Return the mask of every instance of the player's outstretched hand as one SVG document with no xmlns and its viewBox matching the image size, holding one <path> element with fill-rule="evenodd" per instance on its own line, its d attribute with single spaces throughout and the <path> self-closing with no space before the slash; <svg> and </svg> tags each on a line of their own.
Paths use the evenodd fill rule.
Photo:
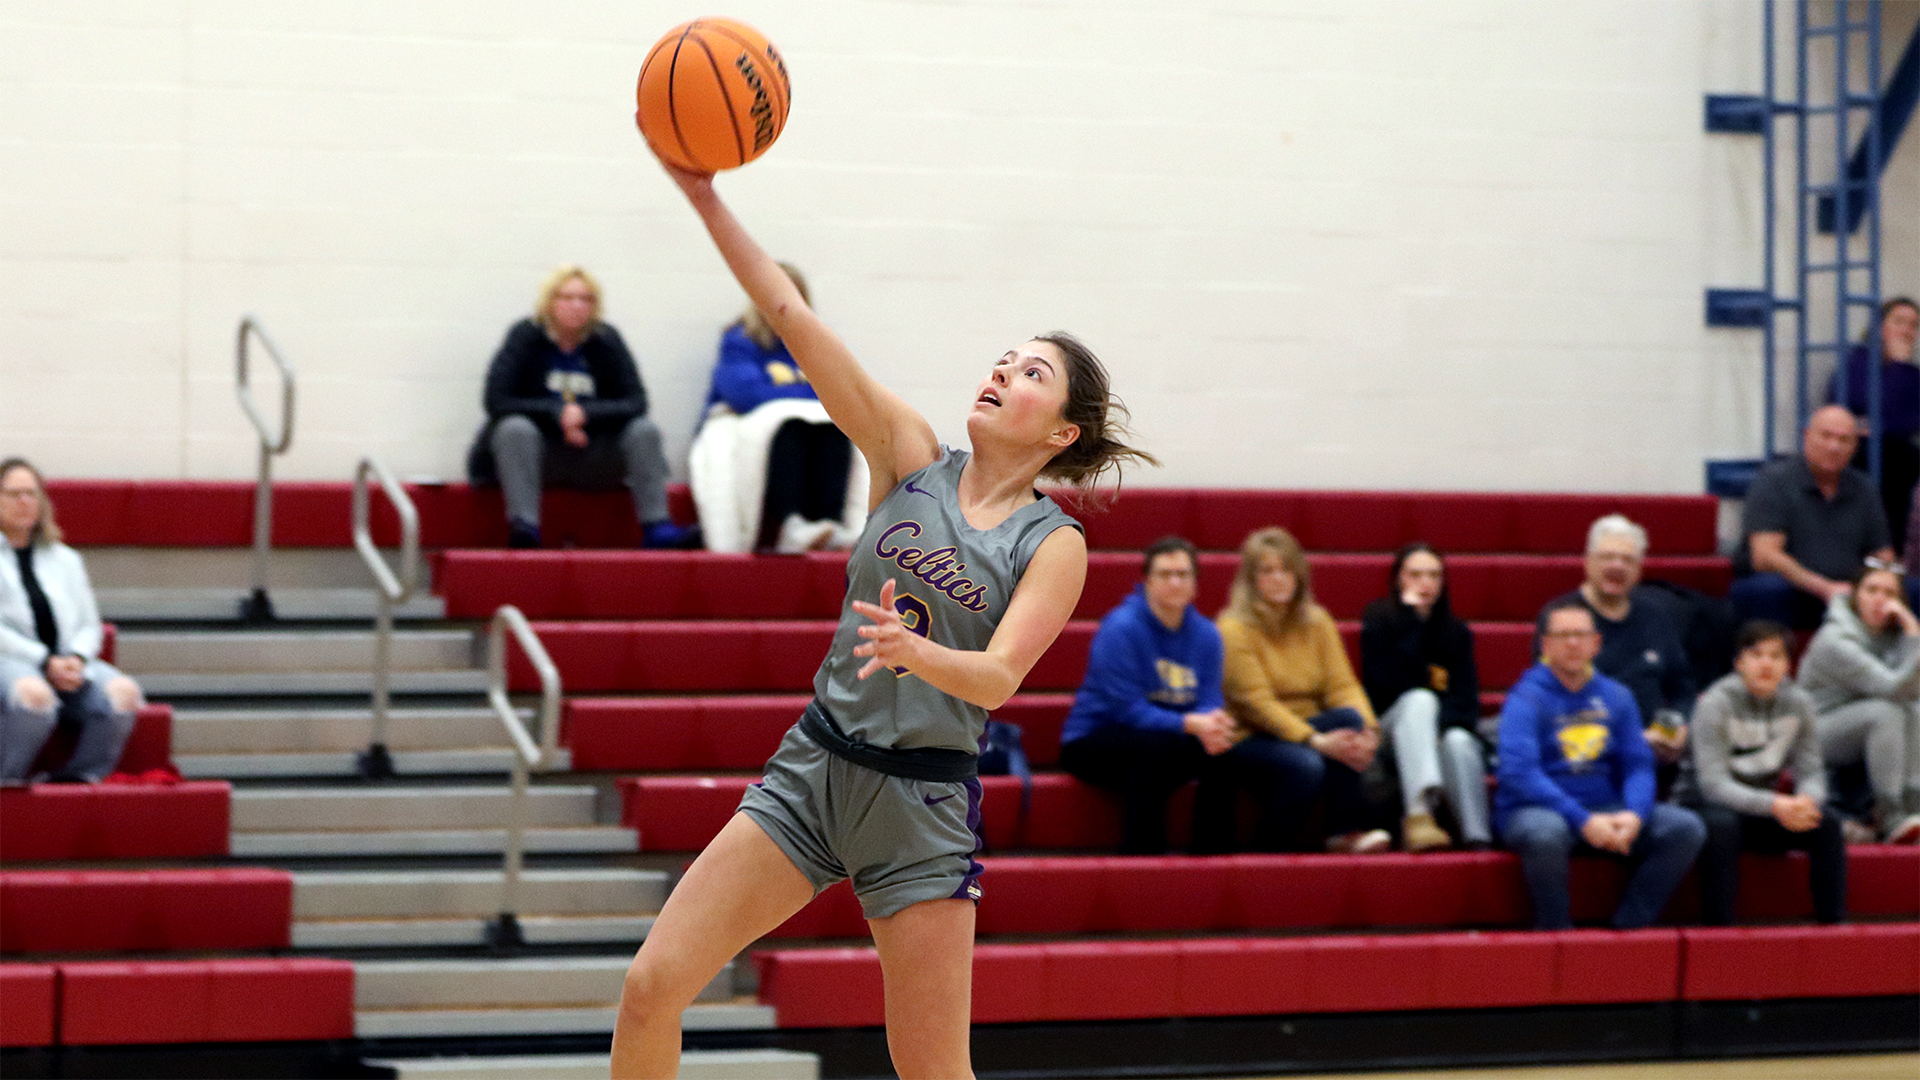
<svg viewBox="0 0 1920 1080">
<path fill-rule="evenodd" d="M 878 604 L 854 599 L 852 606 L 856 613 L 872 620 L 872 625 L 859 627 L 857 633 L 867 641 L 854 649 L 854 655 L 871 658 L 856 674 L 862 680 L 883 667 L 905 668 L 910 658 L 909 653 L 925 639 L 906 627 L 894 605 L 896 581 L 890 578 L 882 585 Z"/>
</svg>

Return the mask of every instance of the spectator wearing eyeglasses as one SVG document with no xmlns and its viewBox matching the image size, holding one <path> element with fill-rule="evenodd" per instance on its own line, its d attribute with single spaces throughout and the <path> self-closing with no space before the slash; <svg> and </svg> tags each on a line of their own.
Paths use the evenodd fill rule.
<svg viewBox="0 0 1920 1080">
<path fill-rule="evenodd" d="M 1544 616 L 1543 661 L 1527 671 L 1508 696 L 1500 720 L 1496 826 L 1504 843 L 1518 855 L 1533 903 L 1535 928 L 1552 930 L 1572 926 L 1568 860 L 1575 850 L 1620 857 L 1632 864 L 1628 884 L 1610 923 L 1621 930 L 1652 925 L 1705 842 L 1706 830 L 1699 817 L 1685 808 L 1655 802 L 1654 757 L 1644 738 L 1637 706 L 1625 686 L 1593 670 L 1601 642 L 1592 614 L 1584 605 L 1569 601 L 1549 609 Z"/>
<path fill-rule="evenodd" d="M 1873 822 L 1883 843 L 1920 843 L 1920 662 L 1920 622 L 1903 598 L 1901 565 L 1876 558 L 1864 564 L 1854 578 L 1850 593 L 1838 595 L 1829 605 L 1826 618 L 1802 660 L 1800 683 L 1817 708 L 1816 724 L 1825 761 L 1829 767 L 1864 762 L 1874 799 Z"/>
<path fill-rule="evenodd" d="M 1197 853 L 1216 853 L 1232 848 L 1234 791 L 1222 783 L 1218 762 L 1242 734 L 1222 706 L 1222 642 L 1219 630 L 1192 606 L 1197 593 L 1197 557 L 1191 542 L 1170 536 L 1146 549 L 1142 583 L 1103 619 L 1091 645 L 1086 674 L 1062 731 L 1061 767 L 1082 781 L 1114 792 L 1122 802 L 1122 854 L 1159 854 L 1167 850 L 1167 805 L 1172 792 L 1199 779 L 1191 847 Z"/>
<path fill-rule="evenodd" d="M 24 459 L 0 461 L 0 526 L 10 550 L 0 561 L 0 718 L 0 780 L 23 780 L 58 725 L 76 731 L 75 747 L 67 763 L 47 779 L 68 782 L 97 782 L 112 772 L 131 733 L 143 698 L 138 684 L 98 657 L 105 633 L 81 556 L 63 543 L 40 473 Z"/>
<path fill-rule="evenodd" d="M 1585 550 L 1585 579 L 1580 587 L 1546 604 L 1536 629 L 1535 652 L 1538 656 L 1545 612 L 1564 603 L 1575 603 L 1590 610 L 1602 641 L 1593 666 L 1630 690 L 1644 723 L 1646 740 L 1663 768 L 1681 760 L 1686 746 L 1688 720 L 1696 695 L 1695 679 L 1675 620 L 1663 596 L 1640 583 L 1649 540 L 1645 529 L 1622 515 L 1610 514 L 1591 523 Z"/>
<path fill-rule="evenodd" d="M 1767 618 L 1800 630 L 1818 626 L 1831 600 L 1847 592 L 1849 579 L 1864 558 L 1894 559 L 1891 534 L 1879 494 L 1868 475 L 1848 467 L 1859 441 L 1855 417 L 1842 405 L 1827 405 L 1815 411 L 1807 422 L 1800 455 L 1769 463 L 1760 470 L 1749 487 L 1744 507 L 1742 569 L 1748 574 L 1735 582 L 1730 597 L 1743 618 Z"/>
</svg>

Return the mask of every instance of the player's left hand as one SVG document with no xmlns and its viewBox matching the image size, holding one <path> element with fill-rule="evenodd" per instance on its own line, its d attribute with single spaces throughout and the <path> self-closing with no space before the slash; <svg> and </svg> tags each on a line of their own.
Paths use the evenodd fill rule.
<svg viewBox="0 0 1920 1080">
<path fill-rule="evenodd" d="M 873 621 L 873 625 L 858 627 L 857 634 L 867 640 L 853 650 L 856 656 L 870 657 L 869 661 L 857 672 L 857 678 L 864 680 L 872 673 L 884 667 L 909 667 L 910 653 L 926 639 L 906 628 L 894 604 L 896 581 L 890 577 L 882 586 L 877 604 L 859 600 L 851 602 L 855 612 Z"/>
</svg>

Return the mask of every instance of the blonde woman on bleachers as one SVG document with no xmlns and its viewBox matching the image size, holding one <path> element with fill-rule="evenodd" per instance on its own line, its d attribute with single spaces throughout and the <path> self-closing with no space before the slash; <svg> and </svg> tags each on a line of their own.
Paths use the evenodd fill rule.
<svg viewBox="0 0 1920 1080">
<path fill-rule="evenodd" d="M 0 527 L 10 547 L 9 557 L 0 560 L 0 684 L 6 695 L 0 706 L 0 781 L 22 781 L 58 725 L 77 729 L 77 743 L 69 761 L 48 779 L 69 782 L 96 782 L 112 771 L 133 728 L 136 712 L 143 702 L 138 684 L 98 657 L 105 633 L 81 556 L 63 543 L 40 473 L 24 459 L 0 461 Z"/>
<path fill-rule="evenodd" d="M 1366 694 L 1349 661 L 1333 617 L 1312 599 L 1310 566 L 1296 538 L 1277 526 L 1252 533 L 1241 548 L 1241 563 L 1219 623 L 1225 649 L 1223 686 L 1230 713 L 1253 733 L 1228 752 L 1231 769 L 1260 804 L 1256 847 L 1278 851 L 1296 835 L 1316 800 L 1324 799 L 1329 852 L 1367 853 L 1385 850 L 1392 842 L 1386 830 L 1368 827 L 1370 815 L 1361 778 L 1381 744 L 1380 729 Z"/>
</svg>

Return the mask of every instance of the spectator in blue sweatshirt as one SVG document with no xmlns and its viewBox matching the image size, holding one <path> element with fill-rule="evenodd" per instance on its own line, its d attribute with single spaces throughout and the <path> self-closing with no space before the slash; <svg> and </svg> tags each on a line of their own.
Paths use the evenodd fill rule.
<svg viewBox="0 0 1920 1080">
<path fill-rule="evenodd" d="M 1496 826 L 1507 846 L 1517 854 L 1532 898 L 1536 929 L 1570 928 L 1569 858 L 1575 849 L 1624 857 L 1633 864 L 1627 887 L 1610 923 L 1621 930 L 1652 925 L 1704 844 L 1707 832 L 1699 817 L 1687 809 L 1655 802 L 1654 756 L 1645 739 L 1636 700 L 1623 685 L 1593 670 L 1601 642 L 1591 610 L 1575 600 L 1550 606 L 1543 616 L 1542 662 L 1529 669 L 1508 696 L 1500 720 Z"/>
<path fill-rule="evenodd" d="M 1227 850 L 1232 844 L 1233 790 L 1213 766 L 1238 739 L 1237 725 L 1225 710 L 1222 693 L 1223 644 L 1219 630 L 1192 606 L 1198 590 L 1196 549 L 1183 538 L 1170 537 L 1154 543 L 1145 553 L 1142 584 L 1104 618 L 1091 645 L 1085 678 L 1062 730 L 1061 762 L 1066 771 L 1085 782 L 1116 792 L 1123 804 L 1121 854 L 1158 854 L 1167 850 L 1167 804 L 1171 793 L 1197 778 L 1202 781 L 1196 804 L 1192 848 L 1197 854 Z"/>
</svg>

